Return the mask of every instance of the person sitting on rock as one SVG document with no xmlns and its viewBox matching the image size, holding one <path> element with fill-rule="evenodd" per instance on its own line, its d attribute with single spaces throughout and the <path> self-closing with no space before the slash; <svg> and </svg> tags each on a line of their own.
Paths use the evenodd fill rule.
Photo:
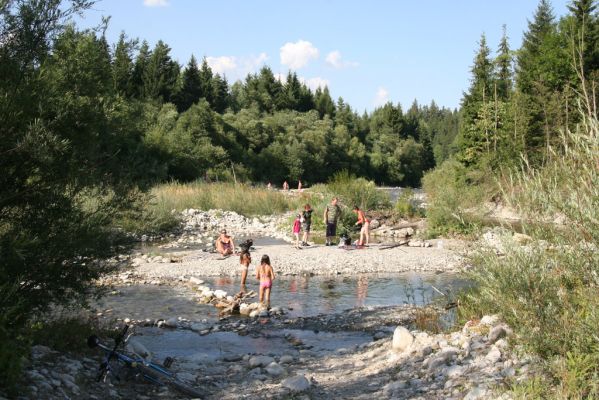
<svg viewBox="0 0 599 400">
<path fill-rule="evenodd" d="M 216 240 L 215 244 L 217 252 L 221 254 L 224 257 L 233 254 L 235 246 L 234 245 L 233 239 L 231 236 L 227 235 L 227 231 L 225 229 L 221 229 L 219 237 Z"/>
</svg>

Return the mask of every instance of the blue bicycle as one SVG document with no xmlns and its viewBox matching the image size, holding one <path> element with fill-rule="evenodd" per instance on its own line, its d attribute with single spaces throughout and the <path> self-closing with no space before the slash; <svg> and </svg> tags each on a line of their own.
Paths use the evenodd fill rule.
<svg viewBox="0 0 599 400">
<path fill-rule="evenodd" d="M 114 374 L 112 364 L 115 362 L 127 367 L 136 376 L 140 376 L 152 383 L 162 386 L 168 386 L 181 393 L 194 398 L 199 398 L 202 394 L 196 389 L 190 386 L 177 378 L 174 373 L 168 370 L 174 359 L 167 357 L 161 365 L 147 361 L 136 355 L 130 355 L 116 350 L 127 341 L 124 339 L 130 326 L 126 325 L 121 333 L 115 340 L 114 346 L 111 347 L 101 342 L 97 336 L 93 335 L 88 338 L 87 343 L 90 348 L 100 347 L 107 354 L 100 366 L 97 380 L 105 382 L 110 375 L 114 375 L 119 380 L 118 374 Z"/>
</svg>

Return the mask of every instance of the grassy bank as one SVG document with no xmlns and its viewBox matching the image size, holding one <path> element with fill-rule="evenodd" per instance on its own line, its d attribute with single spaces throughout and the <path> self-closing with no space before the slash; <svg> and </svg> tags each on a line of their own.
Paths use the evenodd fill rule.
<svg viewBox="0 0 599 400">
<path fill-rule="evenodd" d="M 546 373 L 536 381 L 517 386 L 513 390 L 521 398 L 593 399 L 599 397 L 599 269 L 599 126 L 597 119 L 587 117 L 577 132 L 567 132 L 562 136 L 560 145 L 550 149 L 547 163 L 542 169 L 532 170 L 525 165 L 523 169 L 506 177 L 501 189 L 507 202 L 525 218 L 524 231 L 531 237 L 530 242 L 524 245 L 513 241 L 510 235 L 505 235 L 503 256 L 491 251 L 481 251 L 472 260 L 476 267 L 471 275 L 478 285 L 475 289 L 463 295 L 460 311 L 463 320 L 491 313 L 499 313 L 516 332 L 515 343 L 540 356 Z"/>
<path fill-rule="evenodd" d="M 183 210 L 191 208 L 203 210 L 218 209 L 233 211 L 246 217 L 277 214 L 296 209 L 310 200 L 310 195 L 306 193 L 296 196 L 292 196 L 278 191 L 268 190 L 263 187 L 255 187 L 245 184 L 196 182 L 183 184 L 174 182 L 159 185 L 153 188 L 141 204 L 142 218 L 124 218 L 121 222 L 121 227 L 130 232 L 146 233 L 166 231 L 173 229 L 178 223 L 178 213 Z"/>
</svg>

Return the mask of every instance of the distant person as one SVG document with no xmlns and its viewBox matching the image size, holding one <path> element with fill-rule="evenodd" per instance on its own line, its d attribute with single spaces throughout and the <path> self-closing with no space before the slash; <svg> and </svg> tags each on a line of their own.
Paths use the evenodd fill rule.
<svg viewBox="0 0 599 400">
<path fill-rule="evenodd" d="M 267 185 L 267 189 L 270 190 L 272 189 L 272 185 L 270 181 L 269 181 Z"/>
<path fill-rule="evenodd" d="M 295 238 L 295 248 L 297 249 L 301 249 L 299 239 L 300 234 L 301 230 L 301 221 L 302 217 L 301 214 L 297 214 L 295 219 L 294 222 L 292 230 Z"/>
<path fill-rule="evenodd" d="M 241 282 L 241 292 L 245 291 L 246 282 L 249 266 L 251 263 L 251 256 L 249 252 L 245 250 L 241 252 L 240 257 L 241 273 L 242 271 Z"/>
<path fill-rule="evenodd" d="M 289 189 L 289 185 L 287 181 L 285 180 L 283 183 L 283 189 L 284 191 L 288 191 Z"/>
<path fill-rule="evenodd" d="M 366 217 L 364 212 L 356 204 L 353 208 L 353 212 L 357 214 L 358 219 L 355 225 L 361 226 L 360 233 L 360 238 L 358 242 L 358 246 L 369 245 L 369 228 L 370 220 Z"/>
<path fill-rule="evenodd" d="M 235 246 L 234 245 L 233 239 L 231 236 L 227 235 L 227 231 L 224 229 L 222 229 L 219 236 L 216 240 L 215 244 L 217 252 L 218 252 L 224 257 L 233 254 Z"/>
<path fill-rule="evenodd" d="M 327 205 L 324 212 L 324 220 L 326 224 L 326 240 L 325 245 L 328 246 L 334 245 L 334 241 L 336 234 L 336 229 L 339 218 L 341 214 L 341 210 L 338 204 L 338 198 L 334 197 L 331 202 L 331 204 Z"/>
<path fill-rule="evenodd" d="M 298 188 L 297 186 L 298 192 L 300 192 L 302 191 L 302 184 L 301 180 L 298 180 Z"/>
<path fill-rule="evenodd" d="M 310 204 L 305 204 L 304 209 L 302 213 L 303 222 L 302 223 L 303 234 L 302 243 L 303 246 L 309 246 L 308 240 L 311 228 L 311 218 L 313 210 L 311 208 Z"/>
<path fill-rule="evenodd" d="M 256 278 L 260 280 L 259 299 L 261 305 L 264 305 L 268 308 L 270 308 L 270 296 L 271 292 L 272 284 L 275 278 L 275 274 L 270 262 L 269 255 L 263 255 L 259 266 L 256 271 Z"/>
</svg>

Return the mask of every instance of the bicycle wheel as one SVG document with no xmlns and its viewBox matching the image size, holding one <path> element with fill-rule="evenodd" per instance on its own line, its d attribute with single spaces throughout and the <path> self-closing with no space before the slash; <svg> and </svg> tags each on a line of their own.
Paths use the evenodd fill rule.
<svg viewBox="0 0 599 400">
<path fill-rule="evenodd" d="M 139 363 L 137 366 L 138 370 L 151 379 L 150 380 L 156 381 L 168 386 L 177 391 L 193 398 L 200 398 L 203 394 L 198 390 L 179 380 L 174 376 L 169 376 L 143 364 Z"/>
</svg>

